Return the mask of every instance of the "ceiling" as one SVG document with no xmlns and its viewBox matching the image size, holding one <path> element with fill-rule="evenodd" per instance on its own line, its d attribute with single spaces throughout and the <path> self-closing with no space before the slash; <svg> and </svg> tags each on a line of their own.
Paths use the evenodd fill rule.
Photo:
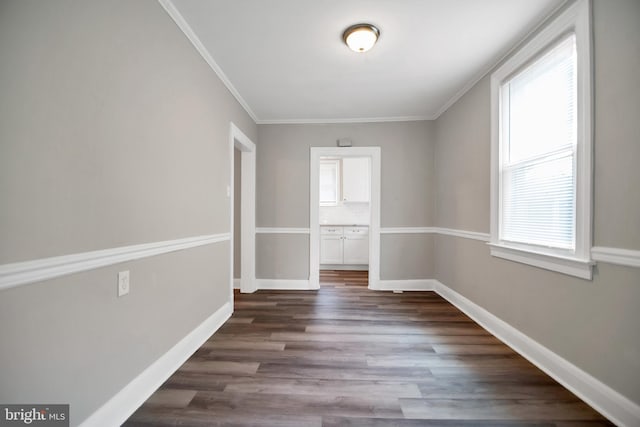
<svg viewBox="0 0 640 427">
<path fill-rule="evenodd" d="M 161 0 L 162 4 L 257 123 L 298 123 L 435 119 L 492 67 L 520 40 L 565 0 L 228 0 Z M 373 23 L 382 33 L 373 49 L 365 53 L 355 53 L 345 46 L 340 36 L 346 27 L 359 22 Z"/>
</svg>

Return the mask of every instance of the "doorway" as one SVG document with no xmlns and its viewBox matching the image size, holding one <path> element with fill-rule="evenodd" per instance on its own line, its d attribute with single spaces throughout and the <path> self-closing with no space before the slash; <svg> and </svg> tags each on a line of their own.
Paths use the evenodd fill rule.
<svg viewBox="0 0 640 427">
<path fill-rule="evenodd" d="M 368 236 L 368 287 L 373 290 L 379 280 L 380 248 L 380 203 L 381 151 L 380 147 L 312 147 L 310 155 L 310 243 L 309 280 L 311 289 L 319 289 L 320 277 L 321 242 L 324 242 L 326 251 L 332 247 L 343 247 L 348 238 L 347 247 L 362 244 L 362 240 L 349 239 L 348 235 L 367 232 Z M 368 227 L 364 228 L 352 223 L 349 227 L 327 227 L 322 225 L 323 219 L 326 225 L 332 226 L 337 224 L 327 224 L 327 217 L 321 217 L 321 201 L 320 174 L 322 169 L 324 174 L 331 170 L 328 160 L 332 159 L 347 160 L 348 163 L 357 163 L 356 159 L 366 159 L 370 169 L 369 186 Z M 332 260 L 325 256 L 324 261 Z M 323 190 L 323 198 L 327 201 Z M 324 162 L 328 167 L 321 166 Z M 332 233 L 336 235 L 326 235 Z"/>
<path fill-rule="evenodd" d="M 255 204 L 256 170 L 256 146 L 235 124 L 230 123 L 230 166 L 231 174 L 229 183 L 231 236 L 230 253 L 230 286 L 231 302 L 233 300 L 234 281 L 242 293 L 251 293 L 256 291 L 255 268 Z M 240 172 L 237 178 L 235 173 L 236 167 L 236 152 L 239 159 Z M 240 249 L 236 255 L 235 247 L 238 243 Z M 239 222 L 240 226 L 236 237 L 236 226 Z M 240 273 L 236 281 L 234 272 Z M 238 189 L 235 184 L 238 180 L 240 184 Z M 236 270 L 236 260 L 239 262 Z M 236 198 L 240 201 L 238 205 Z"/>
</svg>

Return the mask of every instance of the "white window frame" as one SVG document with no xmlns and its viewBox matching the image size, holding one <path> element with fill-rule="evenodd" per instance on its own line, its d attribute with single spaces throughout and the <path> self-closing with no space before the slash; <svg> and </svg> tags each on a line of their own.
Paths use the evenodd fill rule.
<svg viewBox="0 0 640 427">
<path fill-rule="evenodd" d="M 593 177 L 592 154 L 593 149 L 592 134 L 592 53 L 590 0 L 578 0 L 570 5 L 520 48 L 491 75 L 491 220 L 490 229 L 491 239 L 489 243 L 492 255 L 498 257 L 591 280 L 593 263 L 591 259 L 592 233 L 592 201 Z M 511 77 L 546 52 L 560 40 L 571 33 L 575 34 L 577 54 L 577 95 L 578 117 L 576 163 L 576 217 L 575 232 L 576 236 L 575 249 L 572 253 L 537 246 L 504 241 L 500 239 L 501 193 L 502 186 L 501 155 L 501 87 Z"/>
<path fill-rule="evenodd" d="M 342 176 L 341 169 L 342 167 L 340 159 L 331 159 L 325 158 L 320 160 L 320 164 L 335 164 L 336 176 L 336 187 L 335 191 L 336 199 L 335 201 L 320 201 L 320 206 L 329 206 L 334 207 L 339 205 L 341 200 L 342 200 L 341 195 L 341 174 Z"/>
</svg>

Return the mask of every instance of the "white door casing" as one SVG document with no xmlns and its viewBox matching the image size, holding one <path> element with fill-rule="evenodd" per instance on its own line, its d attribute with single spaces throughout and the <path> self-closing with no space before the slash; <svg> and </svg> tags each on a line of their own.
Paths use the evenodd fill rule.
<svg viewBox="0 0 640 427">
<path fill-rule="evenodd" d="M 380 277 L 379 271 L 380 263 L 380 236 L 381 172 L 381 147 L 311 147 L 310 152 L 310 211 L 309 288 L 314 289 L 319 289 L 320 245 L 319 200 L 319 166 L 321 157 L 369 157 L 371 161 L 370 188 L 371 193 L 370 208 L 369 241 L 369 289 L 375 289 Z"/>
<path fill-rule="evenodd" d="M 241 293 L 251 293 L 256 291 L 255 268 L 255 239 L 256 183 L 256 146 L 234 123 L 230 123 L 230 162 L 231 168 L 230 185 L 230 232 L 233 237 L 234 230 L 234 198 L 235 192 L 234 185 L 234 149 L 238 149 L 241 154 L 241 214 L 240 218 L 241 226 L 241 268 L 240 289 Z M 233 269 L 234 262 L 233 239 L 231 239 L 230 250 L 230 283 L 231 301 L 233 301 Z"/>
</svg>

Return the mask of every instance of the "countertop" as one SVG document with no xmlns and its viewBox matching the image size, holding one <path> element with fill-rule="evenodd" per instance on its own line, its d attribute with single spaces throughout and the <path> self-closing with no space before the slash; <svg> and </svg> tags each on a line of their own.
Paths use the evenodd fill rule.
<svg viewBox="0 0 640 427">
<path fill-rule="evenodd" d="M 326 227 L 324 226 L 333 227 L 343 227 L 347 226 L 358 227 L 369 227 L 369 225 L 367 224 L 320 224 L 321 227 Z"/>
</svg>

